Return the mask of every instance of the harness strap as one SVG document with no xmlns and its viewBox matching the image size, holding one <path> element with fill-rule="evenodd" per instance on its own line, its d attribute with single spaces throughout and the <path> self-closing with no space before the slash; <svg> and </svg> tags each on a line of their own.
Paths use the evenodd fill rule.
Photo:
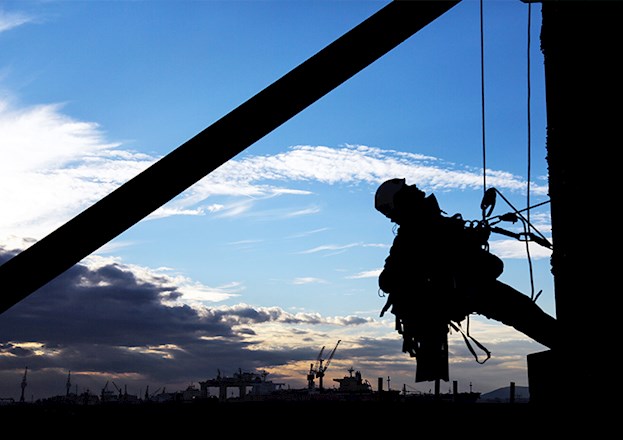
<svg viewBox="0 0 623 440">
<path fill-rule="evenodd" d="M 450 323 L 451 327 L 456 331 L 460 332 L 468 348 L 474 357 L 477 363 L 484 364 L 491 356 L 491 352 L 479 342 L 474 338 L 470 335 L 465 333 L 460 327 L 451 322 Z M 480 349 L 486 353 L 486 359 L 480 361 L 477 355 L 468 338 L 472 340 Z"/>
</svg>

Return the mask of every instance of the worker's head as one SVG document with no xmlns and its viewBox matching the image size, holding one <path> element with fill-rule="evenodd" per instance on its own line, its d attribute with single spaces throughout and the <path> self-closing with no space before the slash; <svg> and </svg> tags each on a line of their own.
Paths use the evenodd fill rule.
<svg viewBox="0 0 623 440">
<path fill-rule="evenodd" d="M 407 185 L 405 178 L 393 178 L 382 183 L 377 190 L 375 196 L 375 208 L 384 215 L 394 222 L 399 223 L 407 209 L 413 208 L 421 201 L 425 199 L 425 193 L 417 188 L 415 185 Z"/>
</svg>

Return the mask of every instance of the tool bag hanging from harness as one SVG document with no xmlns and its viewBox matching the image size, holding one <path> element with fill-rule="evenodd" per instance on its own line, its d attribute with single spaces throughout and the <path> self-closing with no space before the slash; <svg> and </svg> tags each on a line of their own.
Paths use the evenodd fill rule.
<svg viewBox="0 0 623 440">
<path fill-rule="evenodd" d="M 503 263 L 499 258 L 488 252 L 488 240 L 490 231 L 479 223 L 472 224 L 463 220 L 459 214 L 450 217 L 443 215 L 433 194 L 425 198 L 429 206 L 428 213 L 423 219 L 401 223 L 379 278 L 379 289 L 387 295 L 387 301 L 381 312 L 381 317 L 389 308 L 396 318 L 395 329 L 403 338 L 402 351 L 417 359 L 416 382 L 440 380 L 449 381 L 448 354 L 448 333 L 452 329 L 461 333 L 469 349 L 479 363 L 483 363 L 490 357 L 489 351 L 461 329 L 461 324 L 472 312 L 463 281 L 469 277 L 472 289 L 475 278 L 495 279 L 503 272 Z M 470 339 L 486 353 L 486 359 L 480 362 L 469 340 Z"/>
</svg>

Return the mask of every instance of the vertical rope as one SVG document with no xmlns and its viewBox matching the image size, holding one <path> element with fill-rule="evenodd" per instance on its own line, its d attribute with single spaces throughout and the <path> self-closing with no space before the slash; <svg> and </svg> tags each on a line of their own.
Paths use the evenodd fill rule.
<svg viewBox="0 0 623 440">
<path fill-rule="evenodd" d="M 531 3 L 528 2 L 527 38 L 527 184 L 526 196 L 527 200 L 527 214 L 526 212 L 527 224 L 527 233 L 531 232 L 530 209 L 530 197 L 531 167 L 531 14 Z M 529 250 L 530 240 L 525 241 L 530 276 L 531 298 L 534 302 L 536 300 L 535 296 L 535 292 L 533 272 L 533 267 L 530 255 L 530 248 Z"/>
<path fill-rule="evenodd" d="M 484 58 L 484 27 L 483 4 L 483 0 L 480 0 L 480 43 L 481 65 L 481 113 L 482 135 L 482 151 L 483 173 L 483 195 L 487 188 L 486 179 L 486 139 L 485 132 L 486 134 L 485 125 L 485 82 L 484 65 L 485 67 Z M 485 215 L 483 211 L 483 220 Z"/>
<path fill-rule="evenodd" d="M 528 18 L 527 41 L 527 205 L 528 209 L 530 206 L 530 192 L 531 170 L 531 3 L 528 3 Z M 527 217 L 528 223 L 530 226 L 530 209 L 527 210 Z"/>
</svg>

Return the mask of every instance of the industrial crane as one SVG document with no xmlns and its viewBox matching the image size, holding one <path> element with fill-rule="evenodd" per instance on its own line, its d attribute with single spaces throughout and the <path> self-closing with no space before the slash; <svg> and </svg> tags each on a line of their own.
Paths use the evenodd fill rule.
<svg viewBox="0 0 623 440">
<path fill-rule="evenodd" d="M 319 381 L 319 388 L 322 392 L 323 388 L 323 379 L 325 372 L 329 366 L 332 359 L 339 344 L 342 340 L 338 340 L 334 348 L 327 359 L 325 364 L 323 366 L 324 359 L 321 358 L 324 347 L 321 351 L 318 357 L 317 364 L 314 368 L 314 372 L 316 377 L 318 377 Z"/>
<path fill-rule="evenodd" d="M 28 367 L 25 367 L 25 369 L 23 377 L 21 383 L 21 393 L 20 402 L 24 402 L 25 400 L 25 395 L 24 397 L 25 391 L 25 389 L 27 385 L 27 375 Z"/>
<path fill-rule="evenodd" d="M 69 397 L 70 393 L 71 384 L 70 377 L 71 371 L 69 371 L 68 374 L 66 384 L 66 397 Z"/>
<path fill-rule="evenodd" d="M 310 364 L 310 370 L 307 376 L 308 382 L 308 387 L 310 390 L 315 388 L 314 381 L 315 377 L 319 367 L 321 364 L 323 351 L 324 353 L 325 346 L 323 346 L 320 351 L 318 355 L 315 363 Z"/>
<path fill-rule="evenodd" d="M 157 388 L 153 393 L 150 393 L 149 390 L 149 385 L 147 385 L 145 393 L 144 398 L 145 401 L 149 401 L 152 400 L 153 397 L 157 395 L 157 393 L 163 388 L 161 387 Z"/>
<path fill-rule="evenodd" d="M 116 385 L 114 381 L 112 381 L 112 383 L 116 390 L 118 391 L 119 395 L 119 399 L 120 401 L 123 397 L 123 391 Z"/>
</svg>

